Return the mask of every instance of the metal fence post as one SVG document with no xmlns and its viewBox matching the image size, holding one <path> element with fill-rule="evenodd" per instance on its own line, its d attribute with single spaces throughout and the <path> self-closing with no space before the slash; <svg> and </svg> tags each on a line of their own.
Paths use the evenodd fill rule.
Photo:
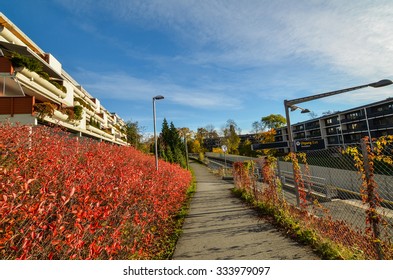
<svg viewBox="0 0 393 280">
<path fill-rule="evenodd" d="M 277 174 L 278 178 L 281 178 L 281 174 L 280 161 L 278 156 L 277 159 Z"/>
<path fill-rule="evenodd" d="M 367 197 L 368 207 L 368 215 L 370 215 L 370 210 L 372 212 L 376 212 L 377 204 L 375 192 L 375 189 L 373 185 L 375 183 L 373 179 L 373 171 L 369 161 L 369 155 L 368 151 L 370 146 L 369 140 L 361 139 L 361 147 L 363 158 L 363 163 L 364 173 L 366 180 L 367 185 L 366 186 L 366 190 L 368 198 Z M 380 231 L 378 221 L 375 217 L 371 217 L 370 220 L 375 240 L 374 245 L 375 243 L 375 249 L 379 259 L 384 259 L 383 253 L 380 242 Z M 374 216 L 375 213 L 371 215 Z"/>
</svg>

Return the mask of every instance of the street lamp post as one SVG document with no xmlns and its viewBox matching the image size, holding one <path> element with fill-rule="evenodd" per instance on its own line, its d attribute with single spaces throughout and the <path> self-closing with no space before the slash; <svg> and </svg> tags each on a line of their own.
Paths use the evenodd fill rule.
<svg viewBox="0 0 393 280">
<path fill-rule="evenodd" d="M 186 162 L 187 170 L 189 170 L 189 164 L 188 151 L 187 140 L 187 136 L 185 132 L 184 135 L 184 140 L 185 150 Z"/>
<path fill-rule="evenodd" d="M 289 108 L 292 112 L 297 109 L 301 109 L 301 113 L 306 113 L 310 111 L 294 105 L 301 103 L 326 97 L 343 93 L 369 87 L 377 88 L 387 86 L 392 84 L 393 82 L 387 79 L 384 79 L 377 82 L 367 84 L 353 87 L 334 91 L 309 96 L 290 100 L 284 100 L 284 104 L 287 124 L 288 136 L 288 142 L 289 148 L 291 153 L 295 152 L 295 150 L 292 133 L 289 114 Z M 296 194 L 296 203 L 299 208 L 300 202 L 298 188 L 298 184 L 294 178 L 294 183 Z M 294 174 L 295 176 L 295 170 L 293 170 Z"/>
<path fill-rule="evenodd" d="M 164 96 L 160 95 L 153 97 L 153 116 L 154 128 L 154 132 L 155 150 L 155 163 L 156 171 L 158 171 L 158 147 L 157 143 L 156 126 L 156 108 L 155 104 L 156 100 L 159 100 L 164 99 Z"/>
</svg>

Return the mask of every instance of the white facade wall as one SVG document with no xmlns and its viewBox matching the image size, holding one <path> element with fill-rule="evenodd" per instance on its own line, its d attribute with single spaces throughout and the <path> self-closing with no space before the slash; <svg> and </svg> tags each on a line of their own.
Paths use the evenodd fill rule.
<svg viewBox="0 0 393 280">
<path fill-rule="evenodd" d="M 82 115 L 81 121 L 69 121 L 68 116 L 56 110 L 53 117 L 46 117 L 45 120 L 71 129 L 77 131 L 121 144 L 127 143 L 120 139 L 117 140 L 114 135 L 111 135 L 101 130 L 93 128 L 86 124 L 88 118 L 93 117 L 100 122 L 102 128 L 108 127 L 108 121 L 107 110 L 103 107 L 98 99 L 94 98 L 80 85 L 69 75 L 62 69 L 62 65 L 54 56 L 49 53 L 45 53 L 39 47 L 0 12 L 0 18 L 6 23 L 5 27 L 0 25 L 0 41 L 27 47 L 31 55 L 47 67 L 49 67 L 53 74 L 57 73 L 64 80 L 61 82 L 66 89 L 66 93 L 59 89 L 50 82 L 42 78 L 36 73 L 24 68 L 16 70 L 16 76 L 19 82 L 30 94 L 35 96 L 37 101 L 49 101 L 66 107 L 70 107 L 74 106 L 74 99 L 78 97 L 91 106 L 93 111 L 84 108 Z M 23 114 L 19 114 L 12 117 L 9 115 L 0 115 L 0 121 L 5 121 L 18 122 L 22 124 L 37 125 L 37 120 L 35 116 Z M 112 123 L 123 125 L 124 121 L 119 118 Z M 112 134 L 118 131 L 112 127 Z M 101 117 L 97 114 L 103 114 Z"/>
</svg>

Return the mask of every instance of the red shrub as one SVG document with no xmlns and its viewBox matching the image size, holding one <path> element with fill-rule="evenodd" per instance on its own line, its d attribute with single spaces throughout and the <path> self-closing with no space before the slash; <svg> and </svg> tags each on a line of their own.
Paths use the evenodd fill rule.
<svg viewBox="0 0 393 280">
<path fill-rule="evenodd" d="M 191 179 L 190 173 L 176 165 L 160 162 L 160 172 L 155 171 L 154 157 L 143 154 L 131 147 L 124 147 L 71 136 L 59 130 L 45 127 L 10 126 L 9 124 L 0 124 L 0 259 L 105 259 L 152 258 L 160 245 L 171 230 L 171 221 L 184 202 Z"/>
</svg>

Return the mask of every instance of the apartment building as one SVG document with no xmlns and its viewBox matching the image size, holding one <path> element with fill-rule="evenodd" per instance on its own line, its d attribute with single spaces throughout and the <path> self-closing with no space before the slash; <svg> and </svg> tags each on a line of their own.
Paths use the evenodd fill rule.
<svg viewBox="0 0 393 280">
<path fill-rule="evenodd" d="M 109 112 L 99 101 L 90 94 L 62 68 L 62 64 L 52 55 L 44 51 L 38 46 L 4 15 L 0 12 L 0 122 L 9 121 L 13 123 L 36 125 L 45 125 L 56 124 L 75 134 L 122 145 L 126 145 L 125 122 L 117 114 Z"/>
<path fill-rule="evenodd" d="M 362 106 L 339 112 L 291 125 L 295 146 L 298 151 L 322 149 L 337 146 L 355 144 L 359 143 L 362 138 L 366 136 L 370 138 L 376 138 L 387 135 L 393 135 L 393 98 L 389 98 L 384 100 Z M 284 152 L 288 152 L 288 131 L 286 126 L 277 130 L 274 143 L 270 143 L 265 145 L 280 149 Z"/>
</svg>

